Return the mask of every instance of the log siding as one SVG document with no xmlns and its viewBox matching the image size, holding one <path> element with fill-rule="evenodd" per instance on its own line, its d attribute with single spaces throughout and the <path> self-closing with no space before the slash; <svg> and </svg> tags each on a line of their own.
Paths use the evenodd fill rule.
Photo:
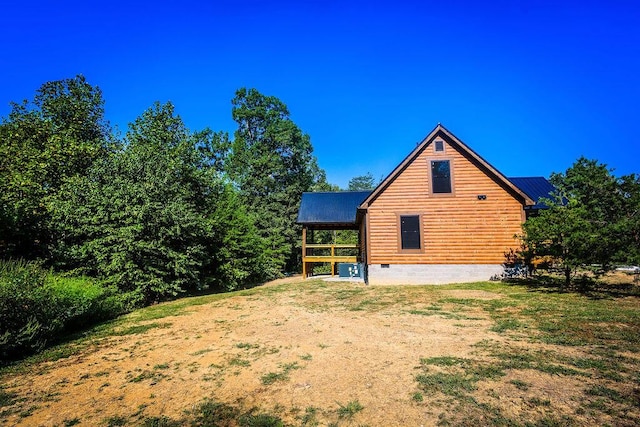
<svg viewBox="0 0 640 427">
<path fill-rule="evenodd" d="M 515 235 L 519 233 L 524 216 L 523 203 L 492 173 L 482 164 L 447 138 L 436 138 L 444 143 L 444 151 L 435 151 L 433 140 L 423 146 L 421 150 L 368 204 L 366 218 L 367 264 L 501 264 L 504 260 L 504 252 L 519 245 Z M 421 225 L 421 251 L 412 251 L 401 250 L 398 222 L 399 215 L 419 214 Z M 450 160 L 452 194 L 433 194 L 431 187 L 431 160 Z"/>
</svg>

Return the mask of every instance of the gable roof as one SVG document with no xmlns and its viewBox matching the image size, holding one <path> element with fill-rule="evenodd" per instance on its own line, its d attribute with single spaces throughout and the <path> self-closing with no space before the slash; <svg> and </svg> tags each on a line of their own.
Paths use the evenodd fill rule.
<svg viewBox="0 0 640 427">
<path fill-rule="evenodd" d="M 508 179 L 529 196 L 535 203 L 535 205 L 529 207 L 532 209 L 544 209 L 548 207 L 544 204 L 539 202 L 541 198 L 551 198 L 550 193 L 554 192 L 555 188 L 545 177 L 513 177 Z"/>
<path fill-rule="evenodd" d="M 357 207 L 370 195 L 371 191 L 345 191 L 341 192 L 303 192 L 297 220 L 297 223 L 305 225 L 327 226 L 340 227 L 354 227 L 357 223 Z"/>
<path fill-rule="evenodd" d="M 525 205 L 534 205 L 535 203 L 530 196 L 515 185 L 501 173 L 474 151 L 466 145 L 443 126 L 439 123 L 416 147 L 371 193 L 360 205 L 360 209 L 365 209 L 395 180 L 398 175 L 404 171 L 409 164 L 438 136 L 444 139 L 473 161 L 488 174 L 515 196 L 521 199 Z"/>
</svg>

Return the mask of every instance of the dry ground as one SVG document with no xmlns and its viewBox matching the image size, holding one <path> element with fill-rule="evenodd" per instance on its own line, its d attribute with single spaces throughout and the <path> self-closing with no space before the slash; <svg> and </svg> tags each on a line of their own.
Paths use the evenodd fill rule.
<svg viewBox="0 0 640 427">
<path fill-rule="evenodd" d="M 549 327 L 566 305 L 590 304 L 595 299 L 580 295 L 565 295 L 500 284 L 434 287 L 367 287 L 358 283 L 332 283 L 294 279 L 232 294 L 185 299 L 140 310 L 101 328 L 85 339 L 62 348 L 72 355 L 55 360 L 19 365 L 1 376 L 0 426 L 196 425 L 204 410 L 203 402 L 217 402 L 238 414 L 268 414 L 288 425 L 358 425 L 381 426 L 483 425 L 636 425 L 640 422 L 640 361 L 636 353 L 639 305 L 637 295 L 603 300 L 602 304 L 616 304 L 629 315 L 621 319 L 606 319 L 608 330 L 634 334 L 636 338 L 615 334 L 604 345 L 598 336 L 590 340 L 588 330 L 578 326 L 576 341 Z M 228 419 L 208 425 L 237 425 Z"/>
</svg>

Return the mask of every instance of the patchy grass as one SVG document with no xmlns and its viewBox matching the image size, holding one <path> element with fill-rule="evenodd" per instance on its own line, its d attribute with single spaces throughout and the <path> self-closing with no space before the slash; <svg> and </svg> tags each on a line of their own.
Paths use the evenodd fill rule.
<svg viewBox="0 0 640 427">
<path fill-rule="evenodd" d="M 305 409 L 304 415 L 300 418 L 301 426 L 305 426 L 314 427 L 321 425 L 320 424 L 317 418 L 319 411 L 317 407 L 310 406 Z"/>
<path fill-rule="evenodd" d="M 9 392 L 5 391 L 0 385 L 0 408 L 7 406 L 9 406 L 13 404 L 17 397 L 17 393 Z"/>
<path fill-rule="evenodd" d="M 509 382 L 512 384 L 518 389 L 523 391 L 527 391 L 530 387 L 530 384 L 527 383 L 523 381 L 516 379 L 514 379 Z"/>
<path fill-rule="evenodd" d="M 278 372 L 270 372 L 262 376 L 261 379 L 262 384 L 267 385 L 273 384 L 278 381 L 284 381 L 289 379 L 289 372 L 301 368 L 296 362 L 292 362 L 294 363 L 282 364 L 280 366 L 282 370 Z"/>
<path fill-rule="evenodd" d="M 254 427 L 284 427 L 284 424 L 279 417 L 252 409 L 244 412 L 238 407 L 210 400 L 206 400 L 187 413 L 187 419 L 180 420 L 178 425 L 186 425 L 190 420 L 190 425 L 195 426 L 227 426 Z"/>
<path fill-rule="evenodd" d="M 54 360 L 83 352 L 90 353 L 122 341 L 138 353 L 159 344 L 155 338 L 167 335 L 172 341 L 188 339 L 181 366 L 166 354 L 138 365 L 147 369 L 116 370 L 94 385 L 96 389 L 116 390 L 155 384 L 171 374 L 171 386 L 179 386 L 179 369 L 194 374 L 212 390 L 211 399 L 200 403 L 188 402 L 189 412 L 172 419 L 164 416 L 144 418 L 142 412 L 106 418 L 93 414 L 92 422 L 103 425 L 183 426 L 194 425 L 278 426 L 283 425 L 357 425 L 356 421 L 370 422 L 393 405 L 434 417 L 424 425 L 494 425 L 507 426 L 640 425 L 640 303 L 636 291 L 616 291 L 560 292 L 552 285 L 488 283 L 440 286 L 365 287 L 360 285 L 309 281 L 189 299 L 147 308 L 100 326 L 68 343 L 51 349 L 47 355 L 6 368 L 3 375 L 22 371 L 32 376 L 55 369 L 56 364 L 39 364 L 44 360 Z M 415 379 L 395 399 L 377 403 L 364 399 L 357 389 L 361 384 L 352 383 L 350 393 L 362 399 L 322 408 L 315 402 L 295 403 L 279 397 L 284 390 L 306 386 L 307 381 L 282 387 L 263 387 L 289 379 L 293 370 L 323 366 L 327 358 L 367 348 L 363 340 L 376 340 L 378 330 L 384 330 L 386 342 L 400 343 L 404 340 L 425 348 L 425 353 L 414 353 L 404 373 Z M 30 401 L 12 384 L 0 389 L 0 414 L 27 417 L 23 424 L 35 420 L 53 390 L 46 390 Z M 235 312 L 221 319 L 238 319 L 241 325 L 252 306 L 266 300 L 273 307 L 283 303 L 312 316 L 301 319 L 287 313 L 252 324 L 251 334 L 236 333 L 234 320 L 214 319 L 217 306 Z M 255 408 L 237 395 L 223 403 L 214 399 L 218 390 L 243 366 L 255 370 L 256 401 L 267 401 L 274 406 Z M 189 314 L 191 306 L 212 303 L 212 319 L 208 327 L 179 336 L 170 329 L 184 319 L 159 319 Z M 306 335 L 314 338 L 303 345 L 283 334 L 293 324 L 306 327 L 313 320 L 319 323 L 309 327 Z M 332 331 L 346 331 L 345 337 L 328 335 L 324 315 L 346 319 Z M 431 345 L 432 334 L 438 330 L 456 343 L 441 347 Z M 376 376 L 384 376 L 387 359 L 378 361 L 370 351 L 367 362 L 376 367 Z M 79 377 L 84 384 L 104 374 L 87 374 L 84 369 L 69 379 L 70 388 Z M 352 325 L 369 323 L 378 327 L 359 336 L 349 333 Z M 278 326 L 277 332 L 263 343 L 259 339 L 261 327 Z M 205 341 L 215 329 L 221 341 Z M 76 422 L 71 413 L 67 420 L 58 419 L 57 425 Z M 566 395 L 565 401 L 555 398 L 558 386 Z M 313 355 L 305 352 L 316 346 L 323 351 Z M 148 405 L 154 405 L 159 395 L 149 398 Z M 405 354 L 398 354 L 397 368 Z M 234 301 L 218 303 L 233 296 Z M 82 414 L 81 424 L 89 422 Z M 415 360 L 421 361 L 414 372 Z"/>
<path fill-rule="evenodd" d="M 495 325 L 490 328 L 492 331 L 500 333 L 511 330 L 517 330 L 525 327 L 525 324 L 517 319 L 506 318 L 504 319 L 497 319 Z"/>
<path fill-rule="evenodd" d="M 416 377 L 416 380 L 419 384 L 421 389 L 426 393 L 430 393 L 439 392 L 446 395 L 460 397 L 472 391 L 476 390 L 476 379 L 462 373 L 455 373 L 437 372 L 435 373 L 429 373 L 421 374 Z"/>
<path fill-rule="evenodd" d="M 229 365 L 232 366 L 248 367 L 251 363 L 248 360 L 237 357 L 233 358 L 229 360 Z"/>
<path fill-rule="evenodd" d="M 259 344 L 256 344 L 241 342 L 236 344 L 235 343 L 235 347 L 241 349 L 247 350 L 259 348 Z"/>
<path fill-rule="evenodd" d="M 640 422 L 637 409 L 640 403 L 638 358 L 625 356 L 637 352 L 640 344 L 640 307 L 636 297 L 586 294 L 582 293 L 563 293 L 520 285 L 480 286 L 481 289 L 490 289 L 502 297 L 490 300 L 448 297 L 437 300 L 437 306 L 449 311 L 474 312 L 479 309 L 487 313 L 494 323 L 490 330 L 503 335 L 515 333 L 515 340 L 506 342 L 481 341 L 476 345 L 480 354 L 490 359 L 474 360 L 450 356 L 433 357 L 420 360 L 423 373 L 416 376 L 419 389 L 426 394 L 438 393 L 455 398 L 460 414 L 465 414 L 466 419 L 463 423 L 459 415 L 449 412 L 441 414 L 441 425 L 472 425 L 474 420 L 490 420 L 497 425 L 566 425 L 581 424 L 572 415 L 547 413 L 532 423 L 533 413 L 522 419 L 512 419 L 504 415 L 499 408 L 476 400 L 479 381 L 497 381 L 508 372 L 535 370 L 552 377 L 580 377 L 585 385 L 584 397 L 577 411 L 578 415 L 591 415 L 600 412 L 617 420 L 614 424 L 631 425 Z M 527 397 L 521 396 L 524 407 L 541 408 L 545 411 L 557 410 L 549 399 L 537 395 Z M 520 392 L 532 393 L 532 384 L 513 378 L 509 382 Z M 574 351 L 564 352 L 561 347 L 584 348 L 583 356 L 576 356 Z M 430 310 L 411 310 L 412 314 L 433 315 Z M 501 398 L 489 391 L 486 396 L 496 399 Z M 543 347 L 547 345 L 557 346 L 555 351 Z"/>
<path fill-rule="evenodd" d="M 181 421 L 175 420 L 169 419 L 171 418 L 164 416 L 159 417 L 148 417 L 144 419 L 142 423 L 142 427 L 180 427 L 184 425 Z"/>
<path fill-rule="evenodd" d="M 358 400 L 352 400 L 346 404 L 342 404 L 338 403 L 339 407 L 337 413 L 339 419 L 347 419 L 349 420 L 355 416 L 359 412 L 363 410 L 364 408 Z"/>
<path fill-rule="evenodd" d="M 128 326 L 115 331 L 110 335 L 117 336 L 136 335 L 140 334 L 144 334 L 150 330 L 158 328 L 163 329 L 170 328 L 172 324 L 168 322 L 158 323 L 157 321 L 152 323 L 143 324 Z"/>
<path fill-rule="evenodd" d="M 121 416 L 112 416 L 103 420 L 103 424 L 104 423 L 106 427 L 120 427 L 128 425 L 128 418 Z"/>
</svg>

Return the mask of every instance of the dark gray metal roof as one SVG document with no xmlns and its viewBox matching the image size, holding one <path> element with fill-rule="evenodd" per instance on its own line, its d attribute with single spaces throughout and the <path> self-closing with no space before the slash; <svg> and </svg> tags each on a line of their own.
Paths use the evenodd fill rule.
<svg viewBox="0 0 640 427">
<path fill-rule="evenodd" d="M 297 223 L 308 225 L 345 226 L 352 226 L 356 224 L 357 220 L 357 207 L 370 195 L 371 191 L 345 191 L 341 192 L 303 192 L 298 216 Z"/>
<path fill-rule="evenodd" d="M 512 178 L 508 178 L 512 183 L 537 203 L 529 208 L 536 209 L 542 209 L 546 208 L 546 205 L 539 203 L 539 199 L 544 198 L 551 198 L 550 194 L 556 189 L 545 177 L 516 177 Z"/>
</svg>

